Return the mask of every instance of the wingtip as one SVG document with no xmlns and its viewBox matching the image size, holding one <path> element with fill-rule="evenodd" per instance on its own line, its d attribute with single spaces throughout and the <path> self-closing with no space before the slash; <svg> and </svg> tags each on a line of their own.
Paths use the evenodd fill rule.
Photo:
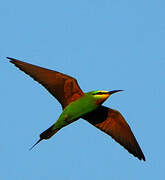
<svg viewBox="0 0 165 180">
<path fill-rule="evenodd" d="M 12 60 L 14 58 L 8 57 L 6 57 L 7 59 Z"/>
<path fill-rule="evenodd" d="M 145 163 L 146 160 L 145 155 L 144 157 L 143 155 L 142 159 Z"/>
<path fill-rule="evenodd" d="M 141 149 L 140 148 L 141 153 L 139 155 L 139 159 L 144 161 L 145 163 L 146 159 Z M 140 147 L 140 146 L 139 145 L 139 147 Z"/>
<path fill-rule="evenodd" d="M 16 59 L 9 57 L 5 57 L 10 60 L 10 61 L 12 64 L 15 59 L 16 61 Z"/>
<path fill-rule="evenodd" d="M 145 163 L 146 159 L 143 153 L 141 155 L 137 156 L 136 156 L 139 160 L 143 160 Z"/>
</svg>

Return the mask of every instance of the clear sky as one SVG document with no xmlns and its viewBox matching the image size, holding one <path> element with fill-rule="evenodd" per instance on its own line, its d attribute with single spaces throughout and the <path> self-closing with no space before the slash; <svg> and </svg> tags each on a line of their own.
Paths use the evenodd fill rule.
<svg viewBox="0 0 165 180">
<path fill-rule="evenodd" d="M 0 139 L 0 180 L 43 180 L 47 179 L 66 180 L 124 180 L 146 180 L 165 179 L 164 155 L 165 149 L 165 121 L 164 116 L 165 68 L 165 0 L 141 0 L 137 1 L 125 0 L 114 1 L 110 0 L 63 0 L 57 1 L 53 0 L 43 1 L 2 0 L 0 7 L 0 76 L 1 87 L 0 116 L 1 122 Z M 31 151 L 27 150 L 39 139 L 39 134 L 56 121 L 61 112 L 61 106 L 43 87 L 8 62 L 6 56 L 17 58 L 21 60 L 59 71 L 76 77 L 83 91 L 124 89 L 126 91 L 114 95 L 106 101 L 103 105 L 119 110 L 123 115 L 131 127 L 146 157 L 146 162 L 140 161 L 128 152 L 108 136 L 81 119 L 63 129 L 49 140 L 42 142 Z"/>
</svg>

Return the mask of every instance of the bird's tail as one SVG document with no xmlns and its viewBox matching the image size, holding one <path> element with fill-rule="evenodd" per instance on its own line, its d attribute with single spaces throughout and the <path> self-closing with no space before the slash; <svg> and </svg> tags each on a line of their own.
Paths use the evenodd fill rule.
<svg viewBox="0 0 165 180">
<path fill-rule="evenodd" d="M 55 125 L 53 125 L 46 130 L 40 134 L 40 139 L 28 150 L 34 149 L 32 148 L 38 144 L 38 143 L 44 139 L 46 140 L 50 138 L 56 133 L 58 133 L 56 132 L 60 130 L 61 129 L 57 129 L 53 130 L 53 126 Z"/>
</svg>

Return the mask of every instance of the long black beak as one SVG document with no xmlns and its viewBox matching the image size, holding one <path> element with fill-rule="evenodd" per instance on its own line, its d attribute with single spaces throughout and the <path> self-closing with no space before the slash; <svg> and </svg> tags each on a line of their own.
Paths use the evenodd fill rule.
<svg viewBox="0 0 165 180">
<path fill-rule="evenodd" d="M 123 90 L 114 90 L 112 91 L 107 92 L 110 94 L 110 95 L 121 91 L 125 91 Z"/>
</svg>

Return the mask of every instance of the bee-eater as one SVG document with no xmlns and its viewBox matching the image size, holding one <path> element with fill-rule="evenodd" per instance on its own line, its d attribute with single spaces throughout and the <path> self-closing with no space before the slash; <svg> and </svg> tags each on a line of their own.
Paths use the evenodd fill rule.
<svg viewBox="0 0 165 180">
<path fill-rule="evenodd" d="M 50 127 L 42 133 L 40 135 L 40 139 L 33 145 L 31 149 L 43 139 L 48 139 L 54 135 L 57 131 L 80 118 L 87 120 L 88 122 L 101 130 L 112 137 L 116 141 L 125 148 L 136 157 L 140 160 L 145 160 L 144 155 L 138 143 L 129 126 L 122 115 L 117 110 L 111 109 L 102 105 L 103 102 L 111 95 L 122 90 L 105 91 L 101 90 L 97 90 L 85 93 L 81 90 L 75 78 L 72 77 L 59 72 L 43 68 L 38 66 L 23 62 L 19 60 L 13 58 L 7 57 L 10 61 L 12 63 L 21 70 L 23 71 L 45 87 L 60 103 L 62 105 L 63 111 L 56 122 Z"/>
</svg>

